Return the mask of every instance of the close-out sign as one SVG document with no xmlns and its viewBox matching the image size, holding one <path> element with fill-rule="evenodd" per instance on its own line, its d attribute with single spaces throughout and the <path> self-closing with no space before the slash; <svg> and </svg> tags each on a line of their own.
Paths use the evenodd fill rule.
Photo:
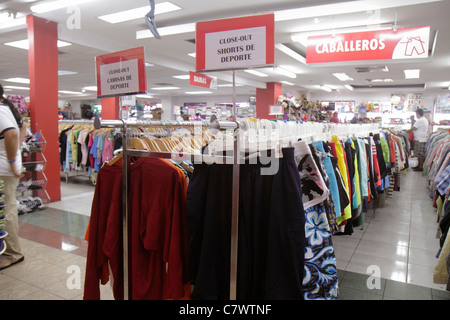
<svg viewBox="0 0 450 320">
<path fill-rule="evenodd" d="M 144 47 L 140 47 L 99 56 L 96 57 L 97 91 L 97 95 L 99 98 L 119 96 L 142 93 L 146 93 L 145 51 L 144 53 Z"/>
<path fill-rule="evenodd" d="M 247 68 L 266 67 L 274 64 L 274 14 L 262 15 L 201 22 L 197 23 L 196 28 L 196 67 L 197 71 L 206 71 L 229 70 Z"/>
<path fill-rule="evenodd" d="M 428 58 L 430 26 L 424 26 L 422 27 L 400 28 L 396 30 L 389 29 L 383 30 L 317 36 L 308 37 L 307 56 L 306 55 L 307 63 L 318 63 L 348 61 L 369 60 L 414 59 Z"/>
</svg>

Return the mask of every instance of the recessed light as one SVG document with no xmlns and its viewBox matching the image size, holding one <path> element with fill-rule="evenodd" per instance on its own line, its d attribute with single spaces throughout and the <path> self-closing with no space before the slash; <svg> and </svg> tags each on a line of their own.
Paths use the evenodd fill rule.
<svg viewBox="0 0 450 320">
<path fill-rule="evenodd" d="M 144 18 L 145 14 L 150 10 L 150 6 L 145 6 L 137 8 L 118 12 L 111 14 L 100 16 L 98 18 L 105 21 L 113 24 L 128 21 L 137 19 Z M 182 9 L 180 7 L 170 2 L 163 2 L 161 3 L 156 3 L 155 8 L 155 15 L 166 13 Z"/>
<path fill-rule="evenodd" d="M 190 75 L 176 75 L 178 76 L 174 76 L 172 77 L 178 79 L 182 80 L 186 80 L 190 79 Z"/>
<path fill-rule="evenodd" d="M 2 21 L 0 24 L 0 29 L 5 29 L 19 26 L 26 25 L 26 17 L 22 17 L 24 15 L 19 13 L 14 17 L 9 16 L 9 13 L 5 12 L 1 13 L 0 14 L 0 21 Z"/>
<path fill-rule="evenodd" d="M 353 81 L 354 79 L 349 76 L 345 73 L 333 73 L 333 77 L 334 76 L 341 81 Z"/>
<path fill-rule="evenodd" d="M 279 43 L 275 45 L 276 48 L 282 52 L 288 55 L 292 58 L 302 63 L 306 64 L 306 58 L 301 55 L 285 45 L 280 43 Z"/>
<path fill-rule="evenodd" d="M 59 92 L 60 93 L 67 94 L 80 95 L 84 93 L 80 92 L 77 92 L 65 90 L 61 90 L 57 92 Z"/>
<path fill-rule="evenodd" d="M 273 71 L 281 75 L 287 76 L 287 77 L 295 79 L 296 78 L 296 74 L 284 68 L 280 67 L 277 67 L 273 69 Z"/>
<path fill-rule="evenodd" d="M 5 45 L 14 47 L 27 50 L 29 49 L 29 43 L 28 39 L 26 39 L 22 40 L 4 43 Z M 58 48 L 62 47 L 69 46 L 72 44 L 64 41 L 58 40 L 57 42 L 57 46 Z"/>
<path fill-rule="evenodd" d="M 79 73 L 77 72 L 71 71 L 59 70 L 58 71 L 58 75 L 60 76 L 67 75 L 71 75 Z"/>
<path fill-rule="evenodd" d="M 84 90 L 91 91 L 97 91 L 97 86 L 87 86 L 83 88 Z"/>
<path fill-rule="evenodd" d="M 48 2 L 31 6 L 31 11 L 32 11 L 36 13 L 43 13 L 53 11 L 59 9 L 66 8 L 66 7 L 78 5 L 90 2 L 96 1 L 98 0 L 60 0 L 56 1 Z"/>
<path fill-rule="evenodd" d="M 15 86 L 11 86 L 7 85 L 9 86 L 4 86 L 4 88 L 10 89 L 25 90 L 29 90 L 31 89 L 27 87 Z"/>
<path fill-rule="evenodd" d="M 349 90 L 352 91 L 354 91 L 354 88 L 350 85 L 345 85 L 344 87 Z"/>
<path fill-rule="evenodd" d="M 158 32 L 161 36 L 165 36 L 186 33 L 191 32 L 195 32 L 196 28 L 196 27 L 195 23 L 189 23 L 187 24 L 177 25 L 165 27 L 158 28 Z M 136 39 L 142 39 L 154 37 L 153 33 L 148 29 L 144 29 L 146 30 L 142 30 L 136 31 Z"/>
<path fill-rule="evenodd" d="M 319 85 L 319 88 L 327 92 L 332 92 L 332 89 L 329 87 L 325 85 L 321 85 L 320 87 Z"/>
<path fill-rule="evenodd" d="M 254 70 L 244 70 L 245 72 L 255 75 L 259 77 L 268 77 L 268 75 L 258 71 Z"/>
<path fill-rule="evenodd" d="M 155 87 L 150 89 L 154 90 L 176 90 L 181 88 L 178 87 Z"/>
<path fill-rule="evenodd" d="M 406 79 L 416 79 L 420 78 L 420 69 L 411 69 L 409 70 L 404 70 L 405 78 Z"/>
<path fill-rule="evenodd" d="M 195 95 L 208 94 L 212 94 L 212 92 L 208 91 L 188 91 L 190 92 L 185 92 L 186 94 Z"/>
<path fill-rule="evenodd" d="M 19 83 L 25 84 L 29 84 L 30 82 L 31 81 L 27 78 L 23 78 L 17 77 L 16 78 L 12 78 L 4 79 L 4 81 Z"/>
</svg>

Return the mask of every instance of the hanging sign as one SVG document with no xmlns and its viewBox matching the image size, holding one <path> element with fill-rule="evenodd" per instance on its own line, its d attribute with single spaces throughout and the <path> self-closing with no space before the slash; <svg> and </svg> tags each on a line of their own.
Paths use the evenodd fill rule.
<svg viewBox="0 0 450 320">
<path fill-rule="evenodd" d="M 193 72 L 190 72 L 190 85 L 198 86 L 213 89 L 217 89 L 217 78 L 215 77 L 211 77 L 206 75 Z"/>
<path fill-rule="evenodd" d="M 372 31 L 353 33 L 346 33 L 331 35 L 325 35 L 308 37 L 307 53 L 306 56 L 307 63 L 318 63 L 348 61 L 369 60 L 413 59 L 424 58 L 428 57 L 429 40 L 430 30 L 429 26 L 421 27 L 399 28 L 395 31 L 391 29 Z"/>
<path fill-rule="evenodd" d="M 274 14 L 263 15 L 235 18 L 203 22 L 196 23 L 196 67 L 197 71 L 204 71 L 229 70 L 247 68 L 265 67 L 274 65 Z"/>
<path fill-rule="evenodd" d="M 272 105 L 269 107 L 270 109 L 269 115 L 284 115 L 284 106 L 282 105 Z"/>
<path fill-rule="evenodd" d="M 136 48 L 99 56 L 96 57 L 97 94 L 98 98 L 110 97 L 135 94 L 146 92 L 146 82 L 145 57 L 144 46 Z"/>
</svg>

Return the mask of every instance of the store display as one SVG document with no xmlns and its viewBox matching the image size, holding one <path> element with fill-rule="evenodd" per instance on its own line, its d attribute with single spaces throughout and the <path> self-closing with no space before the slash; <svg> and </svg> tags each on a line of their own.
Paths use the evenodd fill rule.
<svg viewBox="0 0 450 320">
<path fill-rule="evenodd" d="M 22 156 L 23 176 L 20 180 L 16 189 L 18 204 L 18 209 L 19 215 L 30 213 L 39 209 L 44 209 L 50 200 L 49 196 L 46 190 L 47 182 L 47 178 L 44 172 L 47 161 L 43 153 L 46 147 L 46 141 L 41 133 L 32 133 L 29 128 L 24 141 L 21 146 Z"/>
<path fill-rule="evenodd" d="M 93 126 L 93 121 L 83 120 L 66 121 L 62 120 L 59 124 L 60 165 L 61 171 L 65 173 L 67 183 L 70 176 L 87 175 L 95 185 L 96 176 L 103 163 L 113 158 L 114 151 L 121 148 L 121 138 L 115 134 L 114 130 L 95 130 Z"/>
<path fill-rule="evenodd" d="M 430 135 L 426 144 L 426 157 L 424 167 L 423 174 L 427 179 L 429 183 L 430 195 L 434 200 L 433 207 L 437 209 L 437 221 L 439 225 L 437 231 L 436 235 L 439 240 L 439 249 L 437 255 L 438 259 L 434 269 L 433 279 L 434 283 L 443 284 L 447 285 L 447 290 L 450 290 L 450 277 L 448 272 L 450 263 L 450 237 L 447 235 L 450 227 L 450 139 L 450 133 L 446 130 L 438 130 Z"/>
</svg>

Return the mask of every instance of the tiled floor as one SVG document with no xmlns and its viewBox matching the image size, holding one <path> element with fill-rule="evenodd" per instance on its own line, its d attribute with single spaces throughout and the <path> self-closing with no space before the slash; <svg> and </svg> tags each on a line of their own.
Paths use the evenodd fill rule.
<svg viewBox="0 0 450 320">
<path fill-rule="evenodd" d="M 450 300 L 450 292 L 445 291 L 444 285 L 432 284 L 432 276 L 438 248 L 436 216 L 424 180 L 419 173 L 409 171 L 406 176 L 402 176 L 400 192 L 395 192 L 393 198 L 386 201 L 386 208 L 376 210 L 375 215 L 371 212 L 366 215 L 363 229 L 357 228 L 352 236 L 333 236 L 337 260 L 339 283 L 339 300 L 386 299 Z M 44 210 L 25 215 L 19 216 L 21 242 L 26 261 L 0 272 L 0 300 L 82 300 L 87 246 L 84 237 L 90 214 L 90 209 L 94 188 L 86 177 L 71 178 L 68 185 L 62 178 L 61 188 L 63 200 L 52 204 Z M 108 300 L 112 299 L 111 288 L 107 285 L 101 287 L 102 299 Z M 381 276 L 380 282 L 370 277 L 372 265 L 378 266 Z M 373 289 L 368 288 L 368 283 L 376 285 Z"/>
</svg>

